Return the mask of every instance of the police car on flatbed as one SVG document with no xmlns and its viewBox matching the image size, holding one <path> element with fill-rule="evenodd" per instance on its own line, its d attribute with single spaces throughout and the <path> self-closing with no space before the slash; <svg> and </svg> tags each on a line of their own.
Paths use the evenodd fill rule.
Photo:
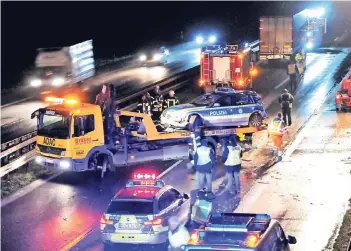
<svg viewBox="0 0 351 251">
<path fill-rule="evenodd" d="M 165 243 L 168 238 L 168 219 L 172 216 L 179 216 L 188 213 L 190 206 L 189 196 L 186 194 L 182 194 L 174 188 L 164 184 L 163 180 L 157 180 L 155 174 L 146 174 L 136 173 L 133 180 L 129 180 L 125 187 L 117 193 L 111 201 L 106 211 L 101 218 L 100 223 L 100 227 L 103 244 L 107 247 L 113 244 L 158 244 Z"/>
<path fill-rule="evenodd" d="M 256 92 L 247 90 L 243 91 L 237 91 L 231 88 L 227 88 L 219 87 L 214 93 L 201 95 L 201 96 L 191 103 L 174 106 L 166 109 L 161 116 L 161 124 L 180 129 L 185 129 L 189 124 L 191 116 L 195 118 L 193 123 L 202 126 L 210 127 L 227 126 L 242 126 L 259 127 L 263 125 L 265 119 L 268 117 L 264 109 L 262 99 Z"/>
<path fill-rule="evenodd" d="M 276 221 L 271 219 L 270 215 L 264 214 L 226 213 L 218 213 L 211 215 L 207 223 L 199 229 L 195 230 L 191 235 L 191 237 L 187 245 L 182 247 L 184 251 L 221 251 L 219 250 L 242 251 L 246 250 L 249 251 L 290 251 L 289 244 L 296 244 L 296 238 L 291 236 L 286 236 L 280 224 Z"/>
</svg>

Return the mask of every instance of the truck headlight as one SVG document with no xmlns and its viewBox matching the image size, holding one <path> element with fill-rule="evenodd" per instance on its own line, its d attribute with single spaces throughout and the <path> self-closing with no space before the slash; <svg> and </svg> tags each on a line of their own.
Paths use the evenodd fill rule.
<svg viewBox="0 0 351 251">
<path fill-rule="evenodd" d="M 42 81 L 38 79 L 34 79 L 36 80 L 32 80 L 30 83 L 31 86 L 34 87 L 38 87 L 42 85 Z"/>
<path fill-rule="evenodd" d="M 62 151 L 61 153 L 61 157 L 62 157 L 66 155 L 66 151 Z"/>
<path fill-rule="evenodd" d="M 139 58 L 140 61 L 145 61 L 147 57 L 145 56 L 147 55 L 141 55 Z"/>
<path fill-rule="evenodd" d="M 162 55 L 160 54 L 156 54 L 153 56 L 153 60 L 160 60 L 162 57 Z"/>
<path fill-rule="evenodd" d="M 61 162 L 60 160 L 59 166 L 63 169 L 68 169 L 70 166 L 70 162 L 66 160 L 62 160 Z"/>
<path fill-rule="evenodd" d="M 41 156 L 37 156 L 35 159 L 35 162 L 38 164 L 42 164 L 43 160 Z"/>
<path fill-rule="evenodd" d="M 55 86 L 60 86 L 64 84 L 64 79 L 62 78 L 57 78 L 53 80 L 52 85 Z"/>
</svg>

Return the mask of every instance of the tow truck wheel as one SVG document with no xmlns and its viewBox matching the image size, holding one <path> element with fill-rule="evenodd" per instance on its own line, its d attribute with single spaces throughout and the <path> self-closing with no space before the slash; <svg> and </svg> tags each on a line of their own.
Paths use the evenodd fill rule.
<svg viewBox="0 0 351 251">
<path fill-rule="evenodd" d="M 249 119 L 249 126 L 252 127 L 257 127 L 255 128 L 262 126 L 263 124 L 263 120 L 261 116 L 257 113 L 255 113 L 251 115 Z"/>
</svg>

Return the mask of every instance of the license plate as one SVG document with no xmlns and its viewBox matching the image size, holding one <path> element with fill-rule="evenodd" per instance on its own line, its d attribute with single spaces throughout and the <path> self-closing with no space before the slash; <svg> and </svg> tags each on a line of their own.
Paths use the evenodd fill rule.
<svg viewBox="0 0 351 251">
<path fill-rule="evenodd" d="M 127 241 L 133 242 L 134 241 L 139 241 L 143 239 L 141 235 L 133 234 L 134 235 L 118 234 L 113 234 L 111 237 L 112 242 Z"/>
<path fill-rule="evenodd" d="M 138 229 L 142 226 L 140 224 L 136 223 L 120 223 L 119 226 L 119 228 L 126 229 Z"/>
</svg>

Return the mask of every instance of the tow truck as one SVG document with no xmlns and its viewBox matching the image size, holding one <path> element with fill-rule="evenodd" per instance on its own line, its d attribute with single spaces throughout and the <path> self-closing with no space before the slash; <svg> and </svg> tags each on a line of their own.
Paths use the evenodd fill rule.
<svg viewBox="0 0 351 251">
<path fill-rule="evenodd" d="M 336 110 L 339 111 L 349 109 L 351 109 L 351 76 L 350 74 L 349 78 L 343 79 L 342 82 L 341 86 L 341 90 L 337 91 L 336 96 L 336 100 L 335 98 L 336 104 Z"/>
<path fill-rule="evenodd" d="M 207 138 L 210 144 L 215 150 L 223 138 L 235 136 L 241 141 L 246 143 L 252 141 L 252 134 L 265 128 L 245 127 L 241 128 L 227 127 L 211 128 L 197 127 L 193 125 L 195 119 L 191 117 L 190 122 L 192 130 L 179 130 L 163 127 L 154 123 L 150 115 L 135 112 L 116 110 L 112 101 L 110 109 L 103 109 L 98 105 L 78 102 L 80 100 L 65 98 L 51 98 L 53 103 L 45 108 L 41 108 L 32 113 L 31 118 L 37 118 L 37 143 L 36 148 L 37 156 L 35 160 L 39 165 L 64 171 L 80 172 L 87 171 L 96 171 L 102 179 L 106 170 L 115 171 L 117 167 L 157 160 L 162 161 L 176 159 L 191 159 L 196 147 L 197 138 Z M 107 110 L 112 111 L 107 114 Z"/>
<path fill-rule="evenodd" d="M 213 91 L 211 86 L 215 88 L 218 86 L 227 87 L 232 87 L 235 89 L 245 89 L 249 86 L 251 86 L 252 78 L 257 72 L 257 71 L 250 62 L 250 57 L 247 57 L 245 51 L 239 49 L 239 45 L 227 45 L 223 51 L 209 52 L 202 52 L 200 56 L 200 86 L 204 87 L 208 90 Z"/>
</svg>

